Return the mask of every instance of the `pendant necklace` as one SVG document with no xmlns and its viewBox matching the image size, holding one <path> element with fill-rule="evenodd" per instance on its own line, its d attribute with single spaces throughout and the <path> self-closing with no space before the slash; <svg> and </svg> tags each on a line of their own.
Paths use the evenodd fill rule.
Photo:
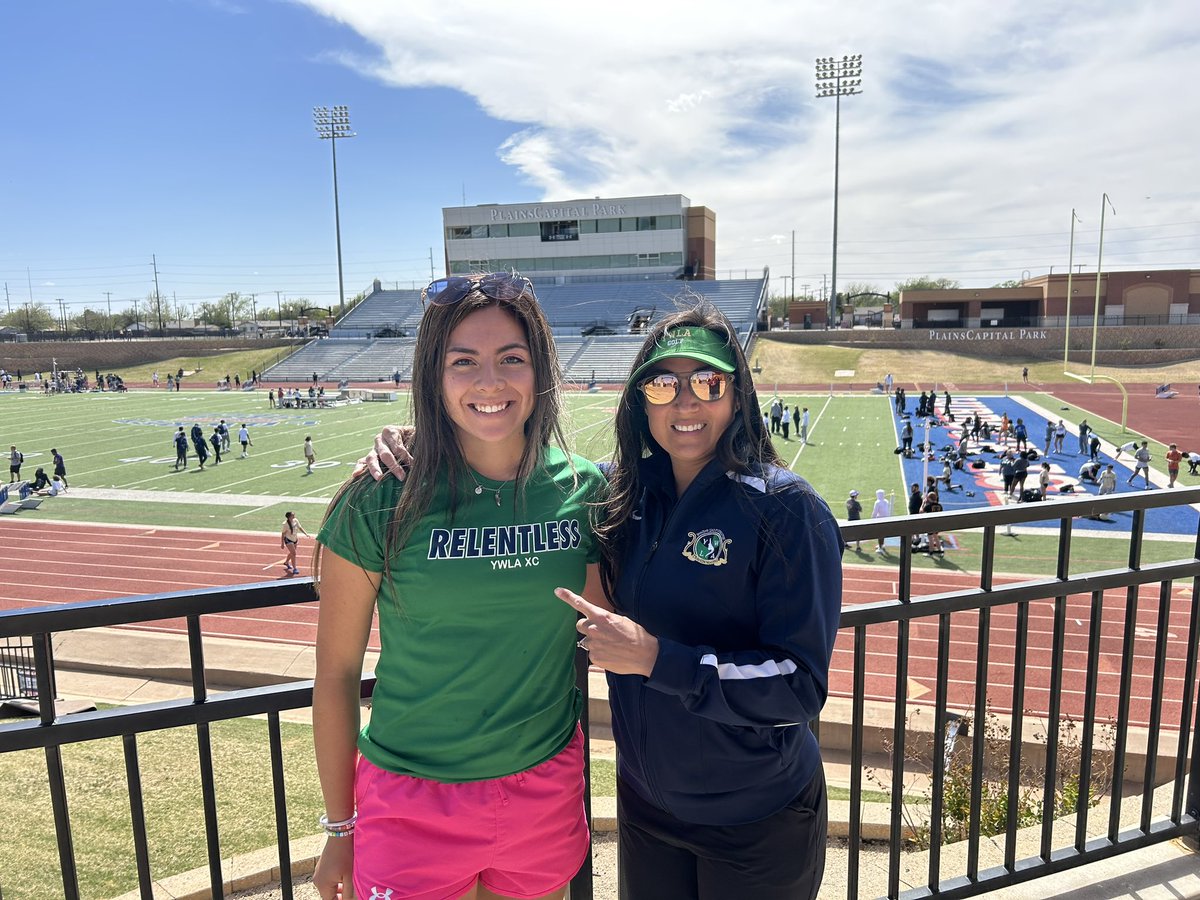
<svg viewBox="0 0 1200 900">
<path fill-rule="evenodd" d="M 484 487 L 476 477 L 474 472 L 469 465 L 467 471 L 475 485 L 474 494 L 478 496 L 483 494 L 485 491 L 494 492 L 496 506 L 501 507 L 501 491 L 511 480 L 502 482 L 498 488 Z"/>
</svg>

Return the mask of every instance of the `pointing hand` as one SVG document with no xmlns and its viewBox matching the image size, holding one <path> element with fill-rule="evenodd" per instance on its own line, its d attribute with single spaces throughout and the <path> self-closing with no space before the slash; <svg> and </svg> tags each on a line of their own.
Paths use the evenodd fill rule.
<svg viewBox="0 0 1200 900">
<path fill-rule="evenodd" d="M 555 595 L 584 616 L 576 623 L 576 630 L 582 635 L 580 646 L 588 651 L 592 663 L 616 674 L 637 674 L 649 677 L 654 667 L 658 653 L 658 640 L 633 620 L 597 606 L 572 591 L 562 587 L 555 589 Z"/>
</svg>

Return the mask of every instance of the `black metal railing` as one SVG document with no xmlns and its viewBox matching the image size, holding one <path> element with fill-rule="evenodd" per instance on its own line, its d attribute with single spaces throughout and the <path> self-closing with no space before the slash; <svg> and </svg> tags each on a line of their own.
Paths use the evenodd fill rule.
<svg viewBox="0 0 1200 900">
<path fill-rule="evenodd" d="M 1151 491 L 859 522 L 842 527 L 849 541 L 900 537 L 897 596 L 843 609 L 841 628 L 852 644 L 850 849 L 846 896 L 859 897 L 867 675 L 891 679 L 889 732 L 891 808 L 887 898 L 968 897 L 1178 837 L 1200 835 L 1200 764 L 1193 750 L 1200 738 L 1200 724 L 1195 720 L 1200 640 L 1200 531 L 1181 559 L 1144 565 L 1141 561 L 1146 510 L 1200 503 L 1200 487 L 1169 492 Z M 142 897 L 152 897 L 152 875 L 139 762 L 139 735 L 167 728 L 196 730 L 211 895 L 222 896 L 220 825 L 210 733 L 212 723 L 252 716 L 267 717 L 279 870 L 291 871 L 280 713 L 311 706 L 311 680 L 212 694 L 206 683 L 202 616 L 312 601 L 307 579 L 0 612 L 0 637 L 32 644 L 39 717 L 0 725 L 0 753 L 32 749 L 44 751 L 63 887 L 52 892 L 68 900 L 80 897 L 62 746 L 114 737 L 122 738 L 138 887 Z M 985 786 L 985 728 L 972 729 L 970 789 L 972 806 L 964 871 L 947 873 L 942 851 L 943 773 L 940 750 L 931 769 L 929 864 L 927 886 L 901 892 L 906 767 L 911 767 L 908 680 L 913 624 L 937 624 L 933 746 L 939 748 L 952 718 L 949 680 L 956 617 L 974 616 L 973 719 L 981 724 L 988 713 L 988 684 L 992 680 L 992 618 L 1010 610 L 1015 612 L 1009 768 L 1002 780 L 1009 795 L 1002 865 L 982 869 L 980 847 L 985 835 L 978 811 Z M 1018 822 L 1013 801 L 1021 786 L 1022 735 L 1031 604 L 1050 603 L 1053 619 L 1045 756 L 1044 810 L 1050 810 L 1058 742 L 1068 599 L 1079 594 L 1089 598 L 1085 691 L 1073 842 L 1054 847 L 1054 815 L 1044 812 L 1040 822 L 1040 850 L 1035 856 L 1017 859 Z M 186 620 L 192 698 L 60 716 L 55 709 L 53 638 L 67 632 L 172 619 Z M 1091 741 L 1097 725 L 1096 686 L 1101 673 L 1103 612 L 1110 592 L 1121 592 L 1123 608 L 1113 783 L 1104 835 L 1087 837 L 1092 796 Z M 970 587 L 914 597 L 912 535 L 929 531 L 983 531 L 977 576 Z M 1144 795 L 1136 822 L 1121 821 L 1121 806 L 1133 758 L 1129 751 L 1135 640 L 1146 639 L 1136 627 L 1141 586 L 1158 586 L 1147 744 L 1140 770 L 1130 773 Z M 1057 570 L 1052 577 L 1011 579 L 997 568 L 997 529 L 1049 519 L 1058 521 Z M 1075 520 L 1115 513 L 1132 513 L 1124 566 L 1075 574 L 1070 566 Z M 1172 764 L 1166 780 L 1173 785 L 1169 812 L 1154 816 L 1153 787 L 1164 779 L 1157 766 L 1164 755 Z M 1181 693 L 1166 721 L 1163 687 L 1168 666 L 1180 667 Z M 868 670 L 868 644 L 883 641 L 895 666 L 884 672 Z M 572 883 L 572 898 L 592 898 L 592 872 L 588 864 Z M 1184 626 L 1172 617 L 1174 584 L 1188 584 Z M 1186 633 L 1186 652 L 1168 654 L 1168 628 Z M 587 691 L 586 662 L 580 654 L 577 682 Z M 374 679 L 363 678 L 362 696 L 370 696 Z M 281 895 L 290 900 L 293 888 L 285 878 Z"/>
<path fill-rule="evenodd" d="M 890 898 L 953 898 L 974 896 L 1177 837 L 1200 837 L 1200 720 L 1193 719 L 1198 701 L 1197 659 L 1200 648 L 1200 528 L 1181 560 L 1142 564 L 1147 510 L 1200 502 L 1200 488 L 1177 492 L 1153 491 L 1040 503 L 848 524 L 842 530 L 848 541 L 900 535 L 898 592 L 896 598 L 843 609 L 840 628 L 852 634 L 853 659 L 850 838 L 847 897 L 858 897 L 865 703 L 866 651 L 869 633 L 889 626 L 895 633 L 893 728 L 890 736 L 891 840 L 886 896 Z M 908 710 L 908 667 L 913 623 L 937 622 L 937 638 L 929 822 L 929 866 L 926 886 L 901 892 L 901 837 L 903 824 Z M 941 751 L 950 718 L 948 695 L 952 616 L 975 614 L 970 783 L 970 815 L 964 871 L 947 875 L 942 866 L 942 834 L 945 771 Z M 1053 616 L 1044 752 L 1045 758 L 1039 853 L 1017 860 L 1019 799 L 1031 604 L 1051 603 Z M 993 614 L 1015 612 L 1007 773 L 1003 773 L 1007 809 L 1003 864 L 981 870 L 981 843 L 985 836 L 980 819 L 986 767 L 988 696 Z M 1074 817 L 1074 841 L 1067 847 L 1053 847 L 1053 802 L 1061 726 L 1067 602 L 1073 596 L 1089 597 L 1084 695 Z M 1105 834 L 1088 839 L 1088 817 L 1093 794 L 1093 739 L 1099 725 L 1096 706 L 1105 606 L 1110 591 L 1123 594 L 1114 747 Z M 912 536 L 931 531 L 957 532 L 982 529 L 978 579 L 972 587 L 919 596 L 912 595 Z M 997 584 L 997 528 L 1057 519 L 1058 550 L 1055 576 Z M 1074 574 L 1070 566 L 1075 522 L 1132 512 L 1124 567 Z M 1132 691 L 1136 640 L 1154 638 L 1146 749 L 1141 771 L 1128 771 Z M 1182 659 L 1168 654 L 1167 639 L 1172 610 L 1172 584 L 1188 585 L 1185 619 L 1186 648 Z M 1173 788 L 1169 813 L 1155 819 L 1152 806 L 1158 759 L 1171 758 Z M 1181 664 L 1179 705 L 1170 723 L 1163 722 L 1163 683 L 1168 663 Z M 1157 617 L 1148 637 L 1137 630 L 1140 586 L 1158 585 Z M 1122 822 L 1123 787 L 1132 779 L 1144 794 L 1137 822 Z"/>
</svg>

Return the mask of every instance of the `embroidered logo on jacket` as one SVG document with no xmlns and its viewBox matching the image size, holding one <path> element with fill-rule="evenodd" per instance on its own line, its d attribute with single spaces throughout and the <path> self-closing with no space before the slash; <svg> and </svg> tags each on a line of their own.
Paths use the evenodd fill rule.
<svg viewBox="0 0 1200 900">
<path fill-rule="evenodd" d="M 719 529 L 707 529 L 700 532 L 689 532 L 689 539 L 682 553 L 685 558 L 704 565 L 719 566 L 727 563 L 728 549 L 733 540 L 726 538 Z"/>
</svg>

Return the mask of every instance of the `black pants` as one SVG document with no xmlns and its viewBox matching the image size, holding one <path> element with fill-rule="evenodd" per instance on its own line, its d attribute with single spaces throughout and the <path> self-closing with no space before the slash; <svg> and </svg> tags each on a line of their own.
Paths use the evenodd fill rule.
<svg viewBox="0 0 1200 900">
<path fill-rule="evenodd" d="M 618 778 L 619 863 L 619 895 L 622 900 L 738 900 L 751 897 L 757 900 L 811 900 L 816 897 L 823 876 L 827 836 L 826 790 L 823 769 L 819 766 L 811 781 L 785 808 L 761 821 L 736 826 L 710 826 L 683 822 L 641 798 Z"/>
</svg>

